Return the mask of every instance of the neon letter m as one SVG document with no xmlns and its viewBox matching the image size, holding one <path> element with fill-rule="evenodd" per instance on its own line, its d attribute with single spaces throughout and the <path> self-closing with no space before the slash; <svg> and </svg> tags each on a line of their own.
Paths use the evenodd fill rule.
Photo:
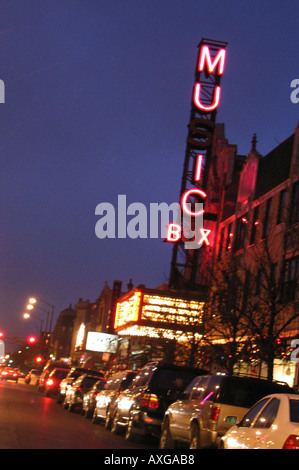
<svg viewBox="0 0 299 470">
<path fill-rule="evenodd" d="M 200 52 L 199 62 L 198 67 L 198 71 L 203 71 L 205 67 L 205 63 L 207 64 L 207 68 L 209 73 L 213 73 L 217 65 L 218 65 L 218 75 L 222 75 L 224 71 L 224 66 L 226 53 L 225 49 L 219 49 L 219 50 L 216 55 L 213 62 L 212 61 L 209 48 L 208 46 L 202 46 Z"/>
</svg>

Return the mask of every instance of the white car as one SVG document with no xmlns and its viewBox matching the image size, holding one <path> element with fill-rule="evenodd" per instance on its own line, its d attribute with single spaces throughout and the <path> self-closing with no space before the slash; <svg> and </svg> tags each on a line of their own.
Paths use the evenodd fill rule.
<svg viewBox="0 0 299 470">
<path fill-rule="evenodd" d="M 223 437 L 221 443 L 221 448 L 228 449 L 299 449 L 299 395 L 285 394 L 273 394 L 265 397 L 259 401 L 249 410 L 238 424 L 231 427 Z"/>
</svg>

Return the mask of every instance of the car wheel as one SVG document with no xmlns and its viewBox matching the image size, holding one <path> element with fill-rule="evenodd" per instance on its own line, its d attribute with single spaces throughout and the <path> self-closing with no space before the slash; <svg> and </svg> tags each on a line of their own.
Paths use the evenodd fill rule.
<svg viewBox="0 0 299 470">
<path fill-rule="evenodd" d="M 92 423 L 97 424 L 101 421 L 100 420 L 97 415 L 96 408 L 93 413 L 92 419 Z"/>
<path fill-rule="evenodd" d="M 63 399 L 61 395 L 59 394 L 56 401 L 57 401 L 57 404 L 61 404 L 63 401 Z"/>
<path fill-rule="evenodd" d="M 121 430 L 121 426 L 118 423 L 118 417 L 119 415 L 117 410 L 114 414 L 111 424 L 111 432 L 115 434 L 119 434 Z"/>
<path fill-rule="evenodd" d="M 73 412 L 75 408 L 73 403 L 71 401 L 68 406 L 68 410 L 69 412 Z"/>
<path fill-rule="evenodd" d="M 192 449 L 199 449 L 200 447 L 200 430 L 198 424 L 194 423 L 192 423 L 191 427 L 190 444 L 189 448 Z"/>
<path fill-rule="evenodd" d="M 105 428 L 109 430 L 111 429 L 111 420 L 110 409 L 107 409 L 106 412 L 105 424 Z"/>
<path fill-rule="evenodd" d="M 223 440 L 220 440 L 220 442 L 218 446 L 218 449 L 223 449 L 221 450 L 225 449 L 224 443 Z"/>
<path fill-rule="evenodd" d="M 129 441 L 135 441 L 140 440 L 140 435 L 135 432 L 134 431 L 134 420 L 132 414 L 130 414 L 129 417 L 128 425 L 127 426 L 125 435 L 125 439 Z"/>
<path fill-rule="evenodd" d="M 169 420 L 167 419 L 163 425 L 162 432 L 161 434 L 159 448 L 162 449 L 173 449 L 175 446 L 175 442 L 171 435 L 169 427 Z"/>
</svg>

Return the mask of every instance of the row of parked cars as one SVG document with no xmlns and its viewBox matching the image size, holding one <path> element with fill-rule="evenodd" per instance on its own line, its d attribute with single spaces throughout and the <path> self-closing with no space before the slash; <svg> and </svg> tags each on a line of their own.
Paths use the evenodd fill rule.
<svg viewBox="0 0 299 470">
<path fill-rule="evenodd" d="M 204 370 L 177 366 L 161 362 L 148 364 L 138 372 L 127 370 L 118 372 L 106 381 L 101 372 L 80 368 L 67 368 L 57 367 L 39 380 L 39 389 L 49 396 L 54 396 L 68 411 L 79 411 L 94 423 L 103 422 L 106 428 L 115 433 L 124 432 L 126 440 L 136 440 L 144 436 L 153 435 L 159 438 L 159 448 L 168 449 L 184 445 L 192 449 L 208 447 L 223 448 L 299 448 L 299 396 L 286 384 L 251 377 L 239 376 L 213 375 Z"/>
</svg>

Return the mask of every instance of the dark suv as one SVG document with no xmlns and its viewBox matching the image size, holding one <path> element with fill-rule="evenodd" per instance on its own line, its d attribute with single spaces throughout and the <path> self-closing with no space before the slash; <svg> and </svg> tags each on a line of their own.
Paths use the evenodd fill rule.
<svg viewBox="0 0 299 470">
<path fill-rule="evenodd" d="M 154 435 L 159 437 L 162 422 L 164 414 L 167 408 L 196 376 L 208 373 L 204 370 L 179 366 L 160 362 L 162 363 L 150 363 L 140 370 L 128 388 L 119 397 L 116 404 L 114 414 L 112 418 L 111 431 L 117 433 L 124 428 L 126 429 L 126 440 L 135 439 L 139 436 L 146 435 Z"/>
</svg>

